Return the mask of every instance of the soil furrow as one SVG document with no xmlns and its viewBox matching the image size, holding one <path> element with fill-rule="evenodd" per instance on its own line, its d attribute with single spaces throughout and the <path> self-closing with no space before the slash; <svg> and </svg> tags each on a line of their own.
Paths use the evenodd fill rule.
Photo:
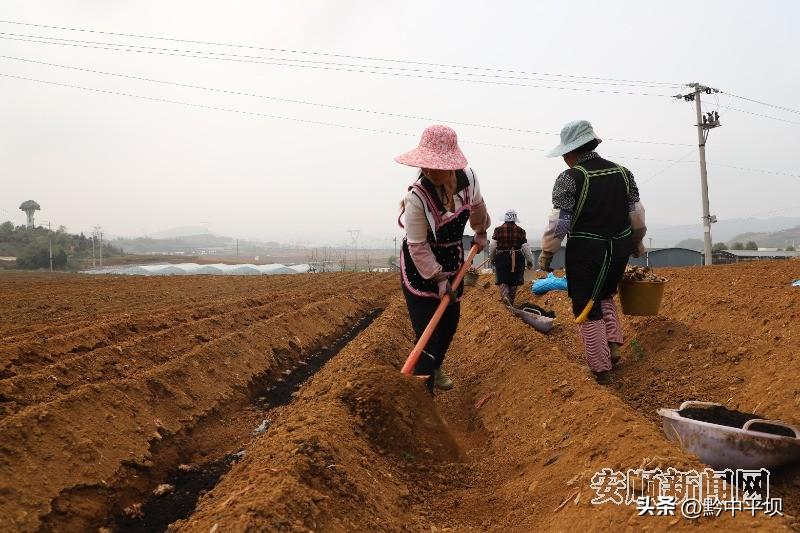
<svg viewBox="0 0 800 533">
<path fill-rule="evenodd" d="M 40 528 L 44 516 L 58 517 L 65 530 L 80 530 L 87 516 L 96 516 L 93 506 L 105 504 L 109 488 L 125 486 L 132 479 L 148 479 L 155 462 L 153 457 L 173 454 L 171 446 L 161 451 L 159 444 L 173 438 L 194 439 L 190 430 L 202 426 L 204 420 L 226 414 L 225 405 L 241 405 L 241 399 L 248 397 L 250 384 L 256 376 L 270 376 L 281 380 L 280 371 L 308 352 L 340 336 L 346 326 L 385 299 L 385 276 L 371 276 L 345 294 L 338 294 L 338 283 L 331 283 L 328 298 L 315 302 L 297 298 L 298 309 L 204 344 L 195 351 L 172 359 L 157 367 L 122 380 L 115 380 L 82 387 L 49 403 L 32 406 L 0 422 L 0 528 L 27 531 Z M 349 281 L 351 276 L 342 276 L 341 281 Z"/>
</svg>

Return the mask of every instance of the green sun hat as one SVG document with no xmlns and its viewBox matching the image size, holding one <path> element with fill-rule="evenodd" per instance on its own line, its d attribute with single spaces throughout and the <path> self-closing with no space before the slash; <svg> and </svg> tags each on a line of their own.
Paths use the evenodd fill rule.
<svg viewBox="0 0 800 533">
<path fill-rule="evenodd" d="M 585 120 L 576 120 L 568 123 L 563 127 L 560 133 L 561 143 L 548 153 L 546 157 L 558 157 L 568 153 L 593 140 L 597 140 L 599 144 L 602 140 L 596 135 L 592 127 L 591 123 Z"/>
</svg>

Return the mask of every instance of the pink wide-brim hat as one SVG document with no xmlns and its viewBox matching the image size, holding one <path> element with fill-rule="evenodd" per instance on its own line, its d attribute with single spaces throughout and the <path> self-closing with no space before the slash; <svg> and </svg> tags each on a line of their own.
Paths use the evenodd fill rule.
<svg viewBox="0 0 800 533">
<path fill-rule="evenodd" d="M 413 167 L 442 170 L 457 170 L 464 169 L 467 165 L 467 160 L 458 145 L 457 134 L 452 128 L 442 125 L 433 125 L 423 131 L 418 147 L 395 158 L 396 162 Z"/>
</svg>

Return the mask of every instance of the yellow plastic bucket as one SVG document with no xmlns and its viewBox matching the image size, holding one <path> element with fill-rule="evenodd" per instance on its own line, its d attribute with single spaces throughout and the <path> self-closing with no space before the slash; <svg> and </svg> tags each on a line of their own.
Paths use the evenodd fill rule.
<svg viewBox="0 0 800 533">
<path fill-rule="evenodd" d="M 640 281 L 622 280 L 619 286 L 619 293 L 622 310 L 625 315 L 640 316 L 652 316 L 657 315 L 660 307 L 666 283 L 662 282 Z"/>
</svg>

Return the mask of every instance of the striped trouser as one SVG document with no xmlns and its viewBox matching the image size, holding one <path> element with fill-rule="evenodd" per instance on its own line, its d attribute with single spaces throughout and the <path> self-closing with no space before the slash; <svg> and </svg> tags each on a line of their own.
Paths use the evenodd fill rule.
<svg viewBox="0 0 800 533">
<path fill-rule="evenodd" d="M 614 299 L 612 297 L 601 301 L 603 320 L 606 330 L 607 341 L 610 343 L 615 343 L 620 345 L 624 343 L 623 333 Z"/>
<path fill-rule="evenodd" d="M 614 300 L 610 298 L 601 302 L 603 316 L 601 320 L 586 321 L 578 326 L 578 331 L 584 345 L 586 361 L 590 369 L 595 372 L 609 371 L 611 366 L 609 342 L 623 344 L 623 335 Z"/>
</svg>

